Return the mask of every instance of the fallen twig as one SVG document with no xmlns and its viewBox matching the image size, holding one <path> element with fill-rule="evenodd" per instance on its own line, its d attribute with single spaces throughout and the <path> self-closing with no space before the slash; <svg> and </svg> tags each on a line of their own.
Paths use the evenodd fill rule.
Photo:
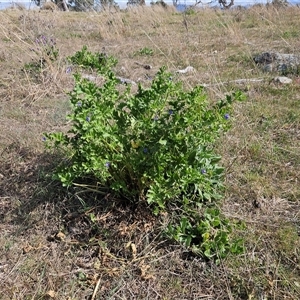
<svg viewBox="0 0 300 300">
<path fill-rule="evenodd" d="M 254 78 L 252 79 L 239 79 L 222 82 L 220 82 L 212 84 L 202 84 L 202 86 L 206 87 L 222 85 L 226 84 L 235 83 L 239 84 L 250 83 L 250 82 L 257 83 L 262 82 L 266 79 L 262 78 Z"/>
<path fill-rule="evenodd" d="M 153 68 L 152 67 L 152 66 L 148 64 L 144 64 L 137 62 L 134 63 L 148 70 Z"/>
<path fill-rule="evenodd" d="M 95 298 L 100 285 L 100 283 L 102 276 L 98 279 L 98 280 L 92 295 L 91 300 L 94 300 Z"/>
</svg>

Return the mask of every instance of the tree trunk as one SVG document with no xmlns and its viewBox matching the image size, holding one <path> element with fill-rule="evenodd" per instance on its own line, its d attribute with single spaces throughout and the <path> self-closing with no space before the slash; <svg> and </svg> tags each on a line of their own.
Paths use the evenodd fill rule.
<svg viewBox="0 0 300 300">
<path fill-rule="evenodd" d="M 62 2 L 62 7 L 64 11 L 69 11 L 66 1 L 67 0 L 61 0 Z"/>
</svg>

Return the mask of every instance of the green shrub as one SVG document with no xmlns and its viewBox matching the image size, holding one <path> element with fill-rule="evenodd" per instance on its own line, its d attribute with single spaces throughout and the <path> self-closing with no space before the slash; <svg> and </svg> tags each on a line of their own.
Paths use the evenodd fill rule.
<svg viewBox="0 0 300 300">
<path fill-rule="evenodd" d="M 69 61 L 75 65 L 87 69 L 97 69 L 98 71 L 99 72 L 104 74 L 117 64 L 117 59 L 111 56 L 109 56 L 105 53 L 93 53 L 89 51 L 88 52 L 87 46 L 83 46 L 82 50 L 77 52 L 72 56 L 68 58 Z"/>
<path fill-rule="evenodd" d="M 112 71 L 105 70 L 99 65 L 98 70 L 106 79 L 102 87 L 75 74 L 76 85 L 70 95 L 73 111 L 69 116 L 72 126 L 67 133 L 58 133 L 46 134 L 45 138 L 56 147 L 61 147 L 68 158 L 67 162 L 58 168 L 56 177 L 66 186 L 76 183 L 87 183 L 96 189 L 98 185 L 107 187 L 131 202 L 148 201 L 155 214 L 178 207 L 180 212 L 174 219 L 175 224 L 170 224 L 167 234 L 211 259 L 218 250 L 226 254 L 232 247 L 229 241 L 230 227 L 227 220 L 222 220 L 215 206 L 216 201 L 221 199 L 223 186 L 222 181 L 224 170 L 218 164 L 220 157 L 214 153 L 214 144 L 217 138 L 230 127 L 230 113 L 233 100 L 242 98 L 241 93 L 235 93 L 211 106 L 202 87 L 196 87 L 189 91 L 185 91 L 181 83 L 174 80 L 165 68 L 161 68 L 149 88 L 144 88 L 139 84 L 137 93 L 133 94 L 129 85 L 122 93 L 118 81 Z M 213 206 L 198 218 L 199 210 L 208 205 Z M 212 234 L 212 228 L 216 233 Z"/>
</svg>

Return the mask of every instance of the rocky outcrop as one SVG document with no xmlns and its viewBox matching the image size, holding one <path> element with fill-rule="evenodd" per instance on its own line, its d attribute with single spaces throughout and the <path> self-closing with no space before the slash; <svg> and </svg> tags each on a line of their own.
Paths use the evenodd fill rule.
<svg viewBox="0 0 300 300">
<path fill-rule="evenodd" d="M 276 52 L 264 52 L 264 53 L 257 55 L 254 56 L 254 60 L 256 64 L 260 65 L 265 72 L 277 72 L 281 74 L 281 75 L 294 74 L 300 74 L 300 55 L 292 54 L 283 54 Z"/>
</svg>

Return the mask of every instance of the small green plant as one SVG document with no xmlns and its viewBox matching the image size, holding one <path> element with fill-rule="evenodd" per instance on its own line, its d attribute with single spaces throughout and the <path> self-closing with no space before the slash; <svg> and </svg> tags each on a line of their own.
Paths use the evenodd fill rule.
<svg viewBox="0 0 300 300">
<path fill-rule="evenodd" d="M 58 59 L 59 51 L 57 47 L 56 46 L 56 42 L 54 38 L 50 38 L 44 35 L 39 35 L 35 40 L 35 44 L 33 48 L 30 49 L 37 54 L 38 58 L 38 59 L 24 65 L 24 66 L 23 70 L 33 74 L 34 75 L 39 75 L 42 73 L 46 66 L 50 64 Z"/>
<path fill-rule="evenodd" d="M 196 15 L 196 12 L 194 8 L 192 7 L 188 7 L 184 10 L 184 14 L 187 15 Z"/>
<path fill-rule="evenodd" d="M 153 49 L 147 47 L 143 47 L 145 48 L 141 48 L 137 53 L 136 51 L 135 55 L 148 56 L 152 56 L 154 53 Z"/>
<path fill-rule="evenodd" d="M 41 61 L 46 62 L 47 62 L 47 60 L 53 61 L 57 60 L 59 53 L 59 51 L 57 47 L 56 48 L 56 43 L 55 39 L 51 37 L 51 38 L 44 35 L 40 35 L 40 36 L 36 38 L 35 42 L 36 46 L 33 50 L 41 55 Z"/>
<path fill-rule="evenodd" d="M 109 56 L 105 53 L 98 53 L 100 52 L 94 53 L 88 51 L 87 46 L 83 46 L 82 50 L 76 52 L 75 55 L 69 57 L 68 60 L 75 65 L 76 65 L 82 68 L 89 69 L 95 69 L 102 74 L 106 73 L 113 67 L 117 64 L 117 59 L 111 56 Z"/>
<path fill-rule="evenodd" d="M 24 71 L 34 74 L 39 74 L 43 70 L 44 64 L 41 62 L 39 62 L 35 61 L 37 62 L 33 62 L 27 63 L 25 64 L 23 70 Z"/>
<path fill-rule="evenodd" d="M 221 257 L 236 247 L 228 241 L 231 229 L 228 221 L 221 218 L 215 205 L 222 196 L 223 186 L 222 182 L 224 170 L 218 164 L 220 157 L 214 153 L 214 143 L 219 136 L 230 128 L 230 114 L 232 101 L 242 99 L 242 94 L 237 92 L 210 106 L 202 87 L 197 87 L 185 92 L 181 82 L 176 82 L 165 68 L 161 68 L 149 88 L 143 88 L 140 84 L 136 93 L 132 94 L 130 85 L 121 93 L 116 78 L 113 72 L 94 59 L 99 56 L 90 54 L 90 59 L 80 59 L 75 55 L 80 63 L 87 62 L 89 67 L 94 66 L 106 79 L 102 87 L 75 74 L 75 88 L 69 95 L 74 110 L 69 116 L 72 126 L 66 134 L 61 132 L 44 135 L 44 139 L 56 147 L 62 148 L 68 158 L 58 169 L 55 176 L 66 186 L 76 183 L 84 183 L 96 189 L 99 185 L 107 187 L 125 199 L 132 202 L 147 201 L 153 209 L 154 213 L 158 214 L 162 211 L 180 211 L 173 220 L 179 220 L 179 225 L 170 224 L 168 234 L 173 238 L 209 258 L 216 257 L 216 250 L 220 253 Z M 198 217 L 199 211 L 208 204 L 214 208 L 205 210 L 203 216 Z"/>
<path fill-rule="evenodd" d="M 283 32 L 282 36 L 284 36 L 282 37 L 286 39 L 291 38 L 295 38 L 299 37 L 299 31 L 297 30 L 289 30 L 291 31 L 287 31 Z"/>
<path fill-rule="evenodd" d="M 205 209 L 201 214 L 195 210 L 191 211 L 189 215 L 185 215 L 186 211 L 181 214 L 176 223 L 170 223 L 166 233 L 174 239 L 189 248 L 195 253 L 199 254 L 209 259 L 213 259 L 218 262 L 230 253 L 239 254 L 243 252 L 243 239 L 237 239 L 233 240 L 230 238 L 234 227 L 235 228 L 243 228 L 244 225 L 239 223 L 232 223 L 227 219 L 221 216 L 220 211 L 217 207 L 213 206 Z"/>
</svg>

